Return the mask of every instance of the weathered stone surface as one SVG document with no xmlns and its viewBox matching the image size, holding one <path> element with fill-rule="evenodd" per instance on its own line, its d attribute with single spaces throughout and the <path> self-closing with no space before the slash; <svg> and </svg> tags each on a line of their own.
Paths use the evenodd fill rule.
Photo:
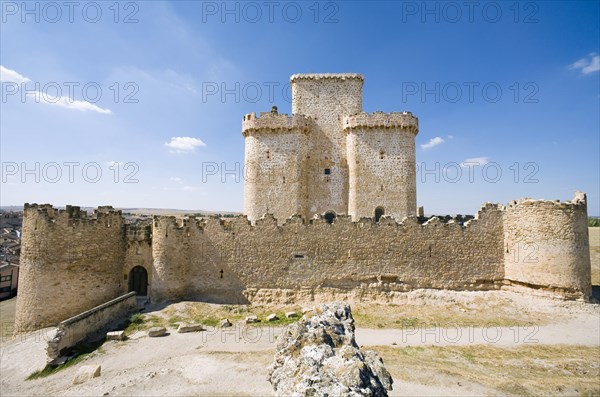
<svg viewBox="0 0 600 397">
<path fill-rule="evenodd" d="M 106 336 L 106 340 L 114 340 L 121 341 L 127 339 L 123 330 L 119 330 L 121 331 L 112 331 L 107 333 Z"/>
<path fill-rule="evenodd" d="M 232 323 L 228 320 L 230 319 L 222 319 L 219 324 L 220 327 L 222 328 L 227 327 L 231 327 L 232 325 Z"/>
<path fill-rule="evenodd" d="M 245 323 L 256 323 L 260 321 L 256 315 L 250 315 L 252 316 L 247 316 L 245 319 Z"/>
<path fill-rule="evenodd" d="M 285 314 L 287 318 L 294 318 L 298 317 L 298 314 L 295 312 L 286 312 L 286 314 Z"/>
<path fill-rule="evenodd" d="M 197 332 L 206 330 L 203 326 L 202 324 L 194 323 L 189 324 L 187 323 L 181 323 L 178 328 L 177 332 L 180 333 Z"/>
<path fill-rule="evenodd" d="M 267 321 L 274 321 L 278 320 L 278 318 L 276 314 L 274 313 L 271 314 L 267 316 Z"/>
<path fill-rule="evenodd" d="M 332 397 L 387 396 L 387 391 L 392 389 L 393 380 L 376 353 L 371 351 L 361 351 L 356 343 L 354 335 L 354 323 L 349 306 L 341 303 L 324 304 L 316 310 L 317 314 L 311 317 L 304 317 L 296 323 L 289 325 L 279 337 L 274 362 L 270 367 L 270 381 L 275 391 L 276 396 L 327 396 Z"/>
<path fill-rule="evenodd" d="M 82 365 L 78 370 L 73 380 L 73 384 L 80 384 L 85 382 L 93 378 L 99 377 L 101 374 L 101 365 Z"/>
<path fill-rule="evenodd" d="M 166 333 L 166 328 L 164 327 L 153 327 L 148 330 L 148 336 L 151 337 L 157 337 L 164 336 Z"/>
</svg>

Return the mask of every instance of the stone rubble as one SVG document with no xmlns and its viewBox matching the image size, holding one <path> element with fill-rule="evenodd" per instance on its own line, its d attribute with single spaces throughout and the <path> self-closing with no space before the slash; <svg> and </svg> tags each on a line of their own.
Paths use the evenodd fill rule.
<svg viewBox="0 0 600 397">
<path fill-rule="evenodd" d="M 273 364 L 269 367 L 270 375 L 269 380 L 274 388 L 276 397 L 291 396 L 326 396 L 330 397 L 367 396 L 385 397 L 393 382 L 380 357 L 374 351 L 361 351 L 355 340 L 354 331 L 354 323 L 349 305 L 341 303 L 326 304 L 315 310 L 316 314 L 311 317 L 306 316 L 286 328 L 278 338 L 277 349 Z"/>
</svg>

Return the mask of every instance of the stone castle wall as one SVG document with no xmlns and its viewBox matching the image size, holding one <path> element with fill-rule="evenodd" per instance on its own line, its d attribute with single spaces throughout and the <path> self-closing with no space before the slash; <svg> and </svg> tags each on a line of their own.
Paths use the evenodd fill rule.
<svg viewBox="0 0 600 397">
<path fill-rule="evenodd" d="M 588 297 L 591 293 L 591 275 L 586 201 L 585 194 L 577 193 L 571 202 L 524 199 L 510 203 L 504 213 L 504 233 L 505 267 L 506 279 L 512 281 L 534 287 L 540 287 L 559 290 L 564 293 L 580 297 Z"/>
<path fill-rule="evenodd" d="M 282 225 L 271 215 L 258 219 L 254 225 L 244 216 L 230 219 L 155 217 L 151 226 L 124 226 L 120 212 L 101 207 L 92 219 L 80 215 L 77 206 L 58 211 L 48 205 L 26 207 L 23 226 L 20 289 L 17 302 L 16 327 L 20 331 L 51 325 L 117 297 L 127 290 L 127 272 L 137 265 L 145 267 L 149 275 L 149 296 L 154 301 L 191 299 L 225 303 L 269 302 L 284 297 L 316 297 L 325 294 L 351 294 L 367 290 L 373 296 L 422 288 L 461 290 L 493 290 L 508 282 L 536 288 L 548 288 L 572 298 L 589 298 L 591 285 L 585 196 L 579 195 L 573 201 L 564 203 L 539 200 L 521 200 L 504 208 L 496 204 L 484 204 L 474 219 L 462 224 L 452 221 L 445 223 L 434 217 L 422 225 L 412 216 L 399 223 L 386 215 L 376 222 L 371 218 L 361 218 L 353 222 L 350 216 L 339 216 L 331 225 L 322 217 L 305 221 L 299 216 L 288 218 Z"/>
<path fill-rule="evenodd" d="M 177 225 L 172 221 L 161 218 L 153 238 L 156 271 L 152 296 L 161 299 L 174 299 L 185 295 L 207 300 L 244 302 L 248 298 L 244 291 L 259 289 L 300 289 L 316 291 L 322 288 L 349 290 L 377 282 L 389 290 L 404 291 L 417 288 L 484 289 L 496 288 L 504 278 L 504 256 L 502 248 L 502 212 L 496 205 L 486 205 L 479 213 L 477 218 L 464 226 L 454 223 L 445 224 L 435 219 L 423 225 L 411 217 L 400 224 L 388 217 L 375 224 L 370 218 L 352 222 L 349 216 L 339 216 L 332 225 L 321 219 L 315 219 L 306 225 L 300 217 L 290 218 L 280 227 L 272 216 L 259 219 L 253 227 L 244 216 L 229 220 L 210 219 Z M 170 237 L 162 239 L 167 228 Z M 159 284 L 170 287 L 157 289 Z"/>
<path fill-rule="evenodd" d="M 123 219 L 120 211 L 116 211 L 109 207 L 100 207 L 90 219 L 76 207 L 67 206 L 65 210 L 57 210 L 48 205 L 31 205 L 25 204 L 19 279 L 19 292 L 17 302 L 15 326 L 17 330 L 21 331 L 49 326 L 117 297 L 123 291 L 122 271 L 125 260 L 125 237 Z"/>
</svg>

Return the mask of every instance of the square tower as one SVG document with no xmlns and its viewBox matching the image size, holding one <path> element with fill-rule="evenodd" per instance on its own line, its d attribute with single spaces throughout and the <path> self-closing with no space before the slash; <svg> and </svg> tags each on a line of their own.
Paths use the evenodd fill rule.
<svg viewBox="0 0 600 397">
<path fill-rule="evenodd" d="M 343 117 L 362 112 L 362 90 L 364 78 L 361 74 L 346 73 L 344 74 L 294 74 L 290 79 L 292 94 L 292 113 L 303 115 L 312 119 L 314 124 L 308 143 L 305 173 L 307 182 L 307 214 L 311 217 L 315 214 L 323 214 L 327 212 L 333 212 L 337 214 L 346 214 L 348 207 L 349 177 L 346 148 L 346 138 L 343 129 Z"/>
</svg>

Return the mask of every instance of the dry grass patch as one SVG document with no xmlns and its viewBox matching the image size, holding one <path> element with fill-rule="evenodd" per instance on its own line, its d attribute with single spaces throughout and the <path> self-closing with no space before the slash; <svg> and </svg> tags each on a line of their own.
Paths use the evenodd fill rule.
<svg viewBox="0 0 600 397">
<path fill-rule="evenodd" d="M 434 346 L 420 347 L 404 347 L 376 346 L 368 348 L 376 351 L 382 358 L 386 367 L 394 378 L 425 385 L 445 387 L 450 382 L 454 385 L 476 384 L 494 390 L 494 394 L 525 395 L 564 395 L 595 396 L 600 395 L 600 347 L 593 347 L 566 345 L 525 345 L 514 348 L 501 348 L 484 345 L 441 347 Z"/>
<path fill-rule="evenodd" d="M 553 318 L 552 314 L 527 311 L 524 307 L 516 311 L 510 300 L 502 299 L 493 300 L 481 298 L 476 298 L 473 302 L 468 304 L 454 303 L 450 302 L 446 305 L 435 305 L 385 304 L 352 304 L 352 311 L 357 327 L 366 328 L 392 328 L 437 327 L 456 326 L 460 327 L 477 326 L 486 326 L 492 324 L 496 326 L 513 326 L 542 325 L 550 323 Z"/>
<path fill-rule="evenodd" d="M 125 331 L 128 336 L 138 331 L 143 331 L 152 327 L 161 326 L 176 329 L 179 323 L 200 323 L 207 326 L 218 326 L 220 320 L 227 318 L 234 323 L 240 321 L 251 315 L 257 316 L 260 322 L 248 324 L 248 326 L 286 325 L 296 321 L 303 315 L 300 306 L 293 305 L 287 306 L 262 306 L 240 305 L 224 305 L 196 302 L 178 302 L 170 305 L 159 311 L 142 314 L 137 314 L 131 317 Z M 273 313 L 277 314 L 278 320 L 272 321 L 267 321 L 267 316 Z M 287 318 L 285 313 L 293 311 L 297 314 L 297 318 Z"/>
</svg>

